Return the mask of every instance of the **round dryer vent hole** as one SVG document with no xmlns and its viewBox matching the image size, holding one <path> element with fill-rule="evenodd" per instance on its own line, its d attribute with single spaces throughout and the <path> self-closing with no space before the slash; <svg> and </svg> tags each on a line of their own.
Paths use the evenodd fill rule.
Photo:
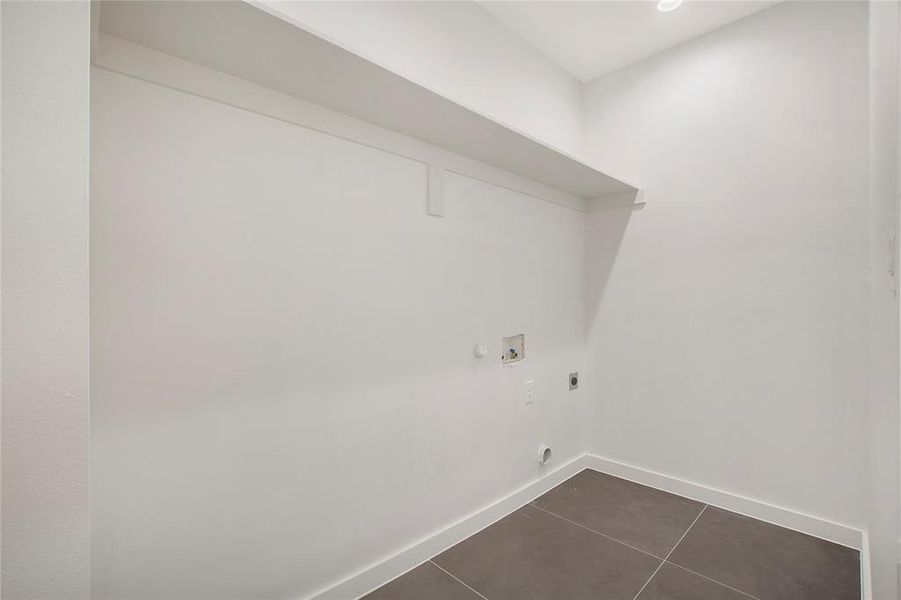
<svg viewBox="0 0 901 600">
<path fill-rule="evenodd" d="M 552 455 L 552 449 L 546 445 L 542 445 L 539 449 L 539 464 L 545 465 L 549 463 L 551 459 Z"/>
</svg>

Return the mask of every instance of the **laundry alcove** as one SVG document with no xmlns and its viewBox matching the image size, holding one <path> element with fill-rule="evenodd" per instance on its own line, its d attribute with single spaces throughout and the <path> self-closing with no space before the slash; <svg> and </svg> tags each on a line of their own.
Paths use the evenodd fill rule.
<svg viewBox="0 0 901 600">
<path fill-rule="evenodd" d="M 901 1 L 592 0 L 587 2 L 342 0 L 94 1 L 4 0 L 0 2 L 1 224 L 2 597 L 78 600 L 248 599 L 669 599 L 884 600 L 898 599 L 898 236 Z"/>
<path fill-rule="evenodd" d="M 570 390 L 569 373 L 586 370 L 586 213 L 596 207 L 634 205 L 637 188 L 385 69 L 254 5 L 237 2 L 100 2 L 92 68 L 91 276 L 93 576 L 98 597 L 279 597 L 315 594 L 582 454 L 581 427 L 590 408 L 578 389 Z M 501 337 L 523 331 L 529 339 L 529 360 L 511 369 L 500 365 Z M 534 380 L 537 402 L 525 408 L 519 404 L 523 379 Z M 489 359 L 473 357 L 473 342 L 487 339 Z M 550 466 L 535 460 L 542 443 L 554 449 Z"/>
</svg>

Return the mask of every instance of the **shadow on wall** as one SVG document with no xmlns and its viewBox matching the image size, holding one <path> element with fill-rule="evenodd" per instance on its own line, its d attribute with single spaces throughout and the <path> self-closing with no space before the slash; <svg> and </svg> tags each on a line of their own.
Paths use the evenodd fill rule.
<svg viewBox="0 0 901 600">
<path fill-rule="evenodd" d="M 588 410 L 592 412 L 598 410 L 597 401 L 601 399 L 599 360 L 597 354 L 596 337 L 594 333 L 601 305 L 625 236 L 626 231 L 635 210 L 633 193 L 611 195 L 605 202 L 596 201 L 585 215 L 585 311 L 583 333 L 588 353 L 586 363 L 590 376 L 583 379 L 584 388 L 583 393 L 593 401 Z M 593 418 L 582 421 L 581 432 L 583 440 L 592 440 L 597 435 L 593 428 L 595 422 Z"/>
<path fill-rule="evenodd" d="M 642 207 L 633 205 L 632 192 L 617 194 L 610 204 L 594 207 L 586 214 L 586 290 L 587 294 L 585 339 L 590 339 L 595 324 L 595 320 L 630 220 L 634 211 Z M 617 205 L 621 199 L 623 206 Z"/>
<path fill-rule="evenodd" d="M 438 219 L 426 213 L 424 163 L 98 69 L 92 78 L 91 281 L 92 560 L 95 597 L 196 598 L 300 597 L 326 587 L 523 485 L 539 473 L 535 453 L 541 443 L 552 445 L 559 465 L 583 451 L 577 428 L 588 421 L 565 376 L 583 365 L 585 319 L 585 213 L 463 176 L 446 176 L 446 215 Z M 527 333 L 528 362 L 513 369 L 500 366 L 499 340 L 510 333 Z M 518 401 L 525 379 L 536 382 L 537 404 L 529 409 Z M 488 341 L 492 358 L 479 361 L 471 351 L 476 340 Z"/>
</svg>

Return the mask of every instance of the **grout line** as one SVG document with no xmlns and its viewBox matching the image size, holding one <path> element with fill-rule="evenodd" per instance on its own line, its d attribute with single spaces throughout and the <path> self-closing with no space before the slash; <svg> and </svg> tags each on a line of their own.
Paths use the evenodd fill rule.
<svg viewBox="0 0 901 600">
<path fill-rule="evenodd" d="M 685 537 L 704 512 L 708 505 L 705 504 L 692 522 L 663 560 L 657 567 L 641 588 L 640 588 L 632 600 L 636 600 L 658 572 L 667 561 L 672 553 Z"/>
<path fill-rule="evenodd" d="M 678 567 L 684 570 L 708 580 L 712 582 L 725 587 L 749 597 L 755 600 L 759 600 L 754 596 L 719 581 L 696 572 L 668 560 L 678 546 L 684 539 L 695 524 L 699 519 L 709 505 L 706 504 L 692 523 L 673 548 L 669 552 L 661 565 L 668 564 Z"/>
<path fill-rule="evenodd" d="M 529 506 L 547 513 L 555 517 L 613 541 L 654 558 L 658 560 L 665 561 L 665 559 L 610 536 L 585 526 L 534 504 L 530 502 Z"/>
<path fill-rule="evenodd" d="M 534 504 L 530 502 L 528 505 L 557 518 L 637 551 L 661 561 L 657 567 L 633 599 L 636 600 L 664 564 L 668 564 L 729 589 L 754 600 L 760 600 L 759 598 L 715 579 L 673 562 L 669 558 L 710 505 L 705 504 L 701 510 L 674 546 L 667 554 L 664 559 L 605 534 L 585 526 Z M 485 596 L 445 569 L 430 559 L 426 562 L 430 562 L 451 577 L 482 598 L 488 600 Z"/>
<path fill-rule="evenodd" d="M 669 551 L 663 561 L 667 561 L 674 551 L 678 546 L 684 539 L 692 528 L 696 523 L 709 505 L 705 504 L 699 513 L 692 522 L 670 551 Z"/>
<path fill-rule="evenodd" d="M 647 469 L 590 454 L 585 455 L 597 462 L 586 468 L 596 473 L 620 479 L 669 494 L 701 503 L 705 503 L 704 497 L 714 496 L 719 499 L 706 502 L 709 506 L 757 521 L 860 552 L 862 531 L 850 526 L 786 508 L 757 499 L 739 495 Z M 791 520 L 800 518 L 808 524 L 786 524 Z M 849 540 L 847 536 L 852 536 L 854 540 Z M 825 533 L 824 528 L 831 531 Z"/>
<path fill-rule="evenodd" d="M 722 582 L 697 572 L 671 561 L 664 561 L 668 564 L 693 574 L 707 580 L 732 590 L 755 600 L 760 600 L 759 598 Z"/>
<path fill-rule="evenodd" d="M 427 562 L 432 564 L 474 593 L 484 600 L 488 600 L 485 596 L 470 586 L 447 570 L 442 567 L 433 561 L 430 558 Z"/>
<path fill-rule="evenodd" d="M 661 568 L 667 562 L 664 560 L 660 562 L 660 563 L 652 573 L 633 598 L 633 600 L 637 600 L 637 599 Z"/>
<path fill-rule="evenodd" d="M 669 558 L 710 505 L 705 504 L 689 526 L 666 556 L 662 558 L 633 546 L 627 543 L 573 521 L 530 502 L 528 505 L 557 518 L 608 539 L 661 561 L 657 567 L 632 600 L 636 600 L 665 563 L 671 565 L 754 600 L 760 600 L 759 598 L 715 579 L 673 562 Z M 463 585 L 484 600 L 488 600 L 485 596 L 433 561 L 429 559 L 428 561 L 445 573 Z"/>
</svg>

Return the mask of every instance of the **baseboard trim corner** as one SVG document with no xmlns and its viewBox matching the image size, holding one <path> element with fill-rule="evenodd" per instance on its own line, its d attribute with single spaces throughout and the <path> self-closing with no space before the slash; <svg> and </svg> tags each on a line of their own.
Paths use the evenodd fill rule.
<svg viewBox="0 0 901 600">
<path fill-rule="evenodd" d="M 714 506 L 842 545 L 859 551 L 863 550 L 865 532 L 859 529 L 768 503 L 679 478 L 656 472 L 633 465 L 590 454 L 585 456 L 588 468 L 702 502 Z"/>
<path fill-rule="evenodd" d="M 870 556 L 869 537 L 867 531 L 863 531 L 861 540 L 860 559 L 861 589 L 861 600 L 872 600 L 872 582 Z"/>
<path fill-rule="evenodd" d="M 373 563 L 345 578 L 322 588 L 308 596 L 306 600 L 343 600 L 360 597 L 410 570 L 511 513 L 572 476 L 587 468 L 692 499 L 839 544 L 860 551 L 862 600 L 871 600 L 868 537 L 866 532 L 856 528 L 697 483 L 595 455 L 584 454 L 540 476 L 504 497 L 417 541 L 385 559 Z"/>
<path fill-rule="evenodd" d="M 588 455 L 582 455 L 546 473 L 491 504 L 475 511 L 447 527 L 425 537 L 385 559 L 372 564 L 346 578 L 307 596 L 307 600 L 345 600 L 362 596 L 410 570 L 511 513 L 577 473 L 588 467 Z"/>
</svg>

